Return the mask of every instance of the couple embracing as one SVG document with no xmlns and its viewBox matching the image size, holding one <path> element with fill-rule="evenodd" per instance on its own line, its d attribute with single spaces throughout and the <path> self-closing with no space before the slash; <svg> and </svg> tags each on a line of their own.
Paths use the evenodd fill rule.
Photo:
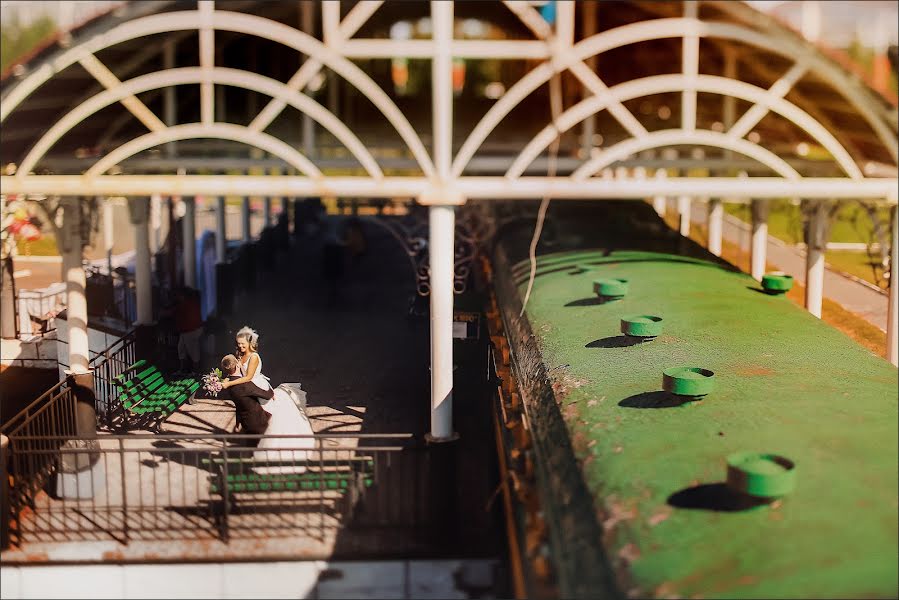
<svg viewBox="0 0 899 600">
<path fill-rule="evenodd" d="M 236 333 L 236 355 L 226 355 L 220 363 L 223 374 L 222 389 L 218 394 L 218 398 L 232 401 L 235 405 L 237 419 L 243 434 L 264 434 L 257 446 L 256 458 L 270 461 L 301 460 L 305 458 L 305 452 L 299 451 L 286 452 L 276 450 L 283 447 L 293 450 L 301 448 L 312 448 L 314 440 L 310 438 L 271 438 L 267 436 L 284 436 L 311 435 L 313 431 L 299 400 L 294 398 L 301 393 L 298 384 L 282 384 L 273 390 L 268 378 L 262 372 L 262 360 L 258 352 L 258 333 L 248 327 L 244 327 Z M 256 440 L 249 440 L 250 445 L 256 445 Z"/>
</svg>

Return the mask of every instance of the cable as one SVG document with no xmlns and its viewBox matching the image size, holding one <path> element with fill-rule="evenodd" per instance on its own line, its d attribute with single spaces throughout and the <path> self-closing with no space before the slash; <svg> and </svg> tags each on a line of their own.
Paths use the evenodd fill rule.
<svg viewBox="0 0 899 600">
<path fill-rule="evenodd" d="M 552 178 L 556 176 L 558 154 L 561 140 L 561 133 L 556 126 L 556 122 L 561 112 L 562 107 L 561 86 L 560 74 L 556 73 L 550 78 L 550 106 L 552 125 L 556 130 L 556 134 L 550 146 L 549 151 L 547 170 L 547 177 Z M 530 270 L 529 281 L 519 317 L 523 316 L 532 290 L 536 274 L 536 250 L 542 231 L 543 225 L 550 201 L 550 197 L 546 194 L 542 199 L 538 212 L 534 234 L 532 238 L 529 250 Z"/>
</svg>

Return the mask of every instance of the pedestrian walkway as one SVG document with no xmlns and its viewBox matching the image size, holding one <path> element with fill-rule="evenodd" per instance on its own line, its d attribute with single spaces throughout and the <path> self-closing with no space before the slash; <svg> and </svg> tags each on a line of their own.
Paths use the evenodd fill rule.
<svg viewBox="0 0 899 600">
<path fill-rule="evenodd" d="M 887 320 L 888 298 L 886 294 L 828 268 L 825 270 L 824 287 L 824 296 L 876 326 L 886 332 Z M 767 262 L 776 266 L 783 271 L 793 276 L 800 284 L 805 285 L 806 265 L 805 252 L 790 245 L 770 235 L 767 246 Z M 751 226 L 731 215 L 725 215 L 723 227 L 723 236 L 725 240 L 738 246 L 748 252 L 751 244 Z M 705 226 L 707 218 L 706 210 L 694 210 L 691 216 L 694 223 Z"/>
</svg>

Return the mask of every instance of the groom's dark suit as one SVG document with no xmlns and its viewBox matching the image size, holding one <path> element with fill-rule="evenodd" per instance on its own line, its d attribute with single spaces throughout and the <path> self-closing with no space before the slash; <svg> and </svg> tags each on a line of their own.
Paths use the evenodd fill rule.
<svg viewBox="0 0 899 600">
<path fill-rule="evenodd" d="M 271 414 L 264 410 L 259 402 L 259 398 L 270 400 L 275 395 L 273 390 L 263 390 L 251 382 L 233 385 L 219 392 L 217 399 L 230 401 L 235 404 L 236 418 L 241 427 L 240 433 L 249 434 L 263 434 L 266 429 L 271 418 Z M 229 380 L 239 379 L 238 375 L 227 376 Z"/>
</svg>

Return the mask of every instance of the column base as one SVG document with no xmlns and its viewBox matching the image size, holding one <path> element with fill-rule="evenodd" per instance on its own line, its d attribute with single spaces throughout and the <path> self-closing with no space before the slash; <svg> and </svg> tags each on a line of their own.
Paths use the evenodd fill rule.
<svg viewBox="0 0 899 600">
<path fill-rule="evenodd" d="M 429 444 L 439 444 L 451 442 L 458 440 L 461 436 L 457 432 L 453 432 L 450 436 L 446 437 L 437 437 L 433 436 L 429 431 L 424 437 L 425 441 Z"/>
</svg>

